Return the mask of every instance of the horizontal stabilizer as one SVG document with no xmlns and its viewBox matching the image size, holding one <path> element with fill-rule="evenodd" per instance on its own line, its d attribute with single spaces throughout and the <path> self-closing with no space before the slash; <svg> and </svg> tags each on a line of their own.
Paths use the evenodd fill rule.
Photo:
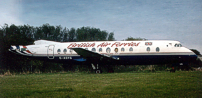
<svg viewBox="0 0 202 98">
<path fill-rule="evenodd" d="M 38 41 L 34 41 L 35 46 L 36 45 L 45 44 L 56 44 L 61 42 L 50 41 L 46 40 L 36 40 Z"/>
</svg>

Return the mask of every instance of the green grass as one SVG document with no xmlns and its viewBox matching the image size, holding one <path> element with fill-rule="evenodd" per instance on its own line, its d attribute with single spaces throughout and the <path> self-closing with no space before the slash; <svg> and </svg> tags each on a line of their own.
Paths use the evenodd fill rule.
<svg viewBox="0 0 202 98">
<path fill-rule="evenodd" d="M 188 98 L 197 98 L 202 97 L 202 72 L 196 71 L 189 71 L 191 72 L 185 71 L 178 71 L 175 73 L 164 72 L 148 73 L 132 73 L 134 72 L 126 73 L 117 73 L 99 74 L 77 73 L 65 73 L 43 74 L 31 74 L 23 75 L 1 76 L 0 79 L 0 98 L 9 97 L 48 97 L 81 98 L 87 98 L 91 97 L 93 98 L 97 97 L 106 98 L 106 97 L 113 98 L 113 97 L 118 98 L 132 98 L 137 97 L 135 98 L 148 97 L 165 97 L 169 98 L 170 97 L 183 98 L 187 97 Z"/>
</svg>

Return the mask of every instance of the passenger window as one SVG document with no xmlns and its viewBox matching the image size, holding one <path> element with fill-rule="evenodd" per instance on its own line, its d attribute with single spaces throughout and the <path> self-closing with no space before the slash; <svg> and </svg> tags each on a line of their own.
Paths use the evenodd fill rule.
<svg viewBox="0 0 202 98">
<path fill-rule="evenodd" d="M 123 48 L 121 48 L 121 52 L 124 52 L 126 50 Z"/>
<path fill-rule="evenodd" d="M 95 52 L 97 50 L 94 48 L 92 48 L 92 51 Z"/>
<path fill-rule="evenodd" d="M 59 48 L 57 51 L 59 55 L 61 51 L 61 50 Z"/>
<path fill-rule="evenodd" d="M 158 46 L 156 49 L 156 52 L 159 52 L 160 50 L 160 48 Z"/>
<path fill-rule="evenodd" d="M 130 47 L 129 51 L 133 51 L 133 49 L 134 48 Z"/>
<path fill-rule="evenodd" d="M 106 50 L 107 53 L 110 53 L 111 49 L 108 47 Z"/>
<path fill-rule="evenodd" d="M 71 48 L 70 51 L 71 55 L 73 51 Z"/>
<path fill-rule="evenodd" d="M 67 51 L 67 50 L 68 49 L 64 49 L 63 51 L 65 55 Z"/>
<path fill-rule="evenodd" d="M 147 49 L 148 53 L 150 51 L 150 47 L 147 47 L 146 51 Z"/>
<path fill-rule="evenodd" d="M 118 52 L 118 48 L 115 48 L 114 52 L 115 50 L 116 54 Z"/>
<path fill-rule="evenodd" d="M 99 52 L 102 52 L 102 48 L 99 48 Z"/>
</svg>

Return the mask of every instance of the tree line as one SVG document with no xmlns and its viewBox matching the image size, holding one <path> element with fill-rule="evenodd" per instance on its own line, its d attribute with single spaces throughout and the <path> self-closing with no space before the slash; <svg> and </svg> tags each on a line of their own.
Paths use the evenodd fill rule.
<svg viewBox="0 0 202 98">
<path fill-rule="evenodd" d="M 31 59 L 20 55 L 16 55 L 8 51 L 11 45 L 26 45 L 33 44 L 34 41 L 42 39 L 47 40 L 61 42 L 67 42 L 88 41 L 111 41 L 115 40 L 113 32 L 108 32 L 104 30 L 100 30 L 99 28 L 89 27 L 83 27 L 75 29 L 76 28 L 71 28 L 69 29 L 65 27 L 60 26 L 53 26 L 49 24 L 43 24 L 42 26 L 36 27 L 28 25 L 25 25 L 17 26 L 13 24 L 9 26 L 8 24 L 4 24 L 0 29 L 0 72 L 8 70 L 16 72 L 31 71 L 37 71 L 35 70 L 41 71 L 45 71 L 54 69 L 55 70 L 60 70 L 64 68 L 61 64 L 53 63 Z"/>
</svg>

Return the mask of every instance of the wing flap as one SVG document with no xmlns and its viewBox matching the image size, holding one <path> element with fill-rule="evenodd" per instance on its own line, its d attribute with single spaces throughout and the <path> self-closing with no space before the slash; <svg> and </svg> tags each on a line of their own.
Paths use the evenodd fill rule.
<svg viewBox="0 0 202 98">
<path fill-rule="evenodd" d="M 103 55 L 99 53 L 91 51 L 81 48 L 71 48 L 69 49 L 73 49 L 77 54 L 86 59 L 102 60 L 118 60 L 116 58 L 112 58 L 112 57 L 107 55 Z"/>
</svg>

